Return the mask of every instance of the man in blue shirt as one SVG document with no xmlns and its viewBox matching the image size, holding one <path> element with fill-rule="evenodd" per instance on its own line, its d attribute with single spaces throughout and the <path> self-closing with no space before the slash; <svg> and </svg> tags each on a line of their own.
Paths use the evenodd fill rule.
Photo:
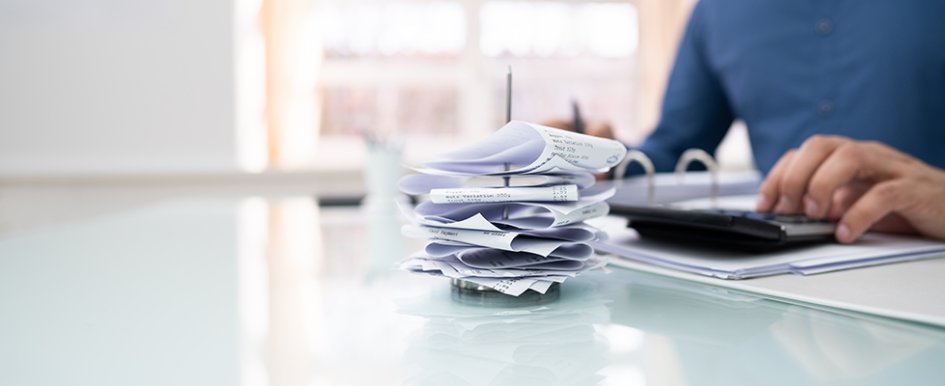
<svg viewBox="0 0 945 386">
<path fill-rule="evenodd" d="M 945 22 L 945 2 L 938 0 L 700 0 L 693 10 L 669 81 L 659 123 L 655 131 L 640 147 L 652 160 L 658 170 L 670 170 L 683 150 L 694 147 L 713 152 L 735 118 L 743 120 L 748 128 L 756 166 L 767 175 L 780 157 L 815 134 L 831 134 L 855 139 L 877 141 L 924 161 L 934 173 L 945 166 Z M 759 211 L 806 212 L 814 217 L 829 216 L 832 197 L 817 197 L 821 202 L 816 211 L 804 206 L 808 184 L 824 157 L 800 171 L 788 172 L 795 160 L 786 161 L 782 175 L 768 177 L 762 188 Z M 842 220 L 839 229 L 847 228 L 854 239 L 864 230 L 862 221 L 851 225 Z M 863 145 L 853 140 L 853 148 Z"/>
<path fill-rule="evenodd" d="M 670 171 L 681 152 L 694 146 L 712 153 L 735 118 L 743 120 L 748 127 L 756 166 L 766 174 L 781 155 L 814 134 L 829 133 L 862 140 L 878 140 L 939 167 L 945 167 L 945 21 L 945 2 L 938 0 L 701 0 L 696 4 L 683 37 L 667 89 L 658 127 L 640 147 L 653 161 L 658 170 Z"/>
</svg>

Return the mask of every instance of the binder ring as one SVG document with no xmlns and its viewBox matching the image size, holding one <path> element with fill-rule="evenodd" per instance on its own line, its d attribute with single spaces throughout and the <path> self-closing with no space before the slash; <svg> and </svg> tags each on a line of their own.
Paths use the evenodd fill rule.
<svg viewBox="0 0 945 386">
<path fill-rule="evenodd" d="M 615 179 L 620 180 L 624 179 L 624 176 L 629 165 L 635 161 L 642 166 L 647 177 L 647 205 L 653 205 L 655 184 L 654 180 L 655 172 L 655 168 L 649 157 L 644 153 L 638 150 L 631 149 L 626 154 L 623 160 L 619 163 L 615 169 Z"/>
<path fill-rule="evenodd" d="M 710 199 L 714 204 L 718 195 L 718 165 L 714 158 L 705 151 L 697 148 L 692 148 L 685 151 L 678 160 L 675 169 L 678 183 L 682 183 L 682 179 L 685 175 L 686 170 L 691 162 L 698 162 L 704 165 L 710 174 Z"/>
</svg>

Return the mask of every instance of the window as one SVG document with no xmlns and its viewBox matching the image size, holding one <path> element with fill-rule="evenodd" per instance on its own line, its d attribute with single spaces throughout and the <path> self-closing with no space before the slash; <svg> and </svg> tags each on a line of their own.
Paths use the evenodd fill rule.
<svg viewBox="0 0 945 386">
<path fill-rule="evenodd" d="M 310 93 L 311 123 L 276 130 L 283 144 L 297 144 L 304 140 L 315 141 L 303 163 L 344 157 L 356 168 L 364 151 L 362 137 L 398 138 L 406 143 L 407 159 L 414 162 L 431 157 L 431 145 L 438 151 L 480 139 L 505 123 L 505 75 L 510 66 L 514 74 L 512 118 L 541 123 L 553 119 L 570 119 L 572 100 L 578 103 L 585 118 L 611 122 L 622 140 L 633 142 L 646 134 L 640 118 L 641 97 L 648 85 L 641 81 L 639 6 L 648 9 L 669 0 L 624 1 L 612 0 L 579 1 L 413 0 L 316 0 L 301 22 L 309 26 L 295 29 L 311 35 L 294 49 L 313 51 L 317 57 L 310 75 L 295 78 L 312 80 L 287 87 L 297 94 Z M 272 161 L 276 168 L 300 164 L 278 159 Z M 291 140 L 294 131 L 300 140 Z"/>
<path fill-rule="evenodd" d="M 464 48 L 466 28 L 463 8 L 456 2 L 400 3 L 349 1 L 323 4 L 316 11 L 316 22 L 325 56 L 330 59 L 344 59 L 387 58 L 400 57 L 410 59 L 458 58 Z"/>
</svg>

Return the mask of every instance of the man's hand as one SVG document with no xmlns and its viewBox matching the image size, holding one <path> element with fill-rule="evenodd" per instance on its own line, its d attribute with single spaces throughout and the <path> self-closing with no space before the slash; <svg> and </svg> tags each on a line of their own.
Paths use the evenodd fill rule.
<svg viewBox="0 0 945 386">
<path fill-rule="evenodd" d="M 945 239 L 945 171 L 935 168 L 881 143 L 855 141 L 848 138 L 833 136 L 814 136 L 805 141 L 799 149 L 789 151 L 778 161 L 761 186 L 757 206 L 758 212 L 803 213 L 812 218 L 839 220 L 836 237 L 840 242 L 851 243 L 869 229 L 881 231 L 917 233 L 934 238 Z"/>
</svg>

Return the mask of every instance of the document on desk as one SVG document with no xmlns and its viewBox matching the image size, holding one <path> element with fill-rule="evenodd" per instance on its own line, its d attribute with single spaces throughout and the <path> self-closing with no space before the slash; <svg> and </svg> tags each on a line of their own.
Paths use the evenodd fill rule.
<svg viewBox="0 0 945 386">
<path fill-rule="evenodd" d="M 945 281 L 941 280 L 945 272 L 945 258 L 922 259 L 900 264 L 880 264 L 849 269 L 838 270 L 825 274 L 795 275 L 776 275 L 753 278 L 749 280 L 722 280 L 699 273 L 669 268 L 611 254 L 608 265 L 657 274 L 767 296 L 786 302 L 805 306 L 826 307 L 829 312 L 835 309 L 945 327 Z M 929 256 L 945 257 L 945 253 L 940 252 Z"/>
<path fill-rule="evenodd" d="M 881 264 L 885 264 L 941 256 L 945 256 L 945 243 L 903 236 L 869 233 L 853 245 L 833 244 L 823 244 L 762 253 L 746 253 L 702 248 L 694 246 L 642 240 L 632 229 L 620 227 L 608 229 L 609 240 L 592 243 L 596 251 L 615 254 L 622 258 L 651 264 L 672 269 L 725 279 L 744 279 L 789 273 L 807 275 Z"/>
<path fill-rule="evenodd" d="M 635 260 L 668 268 L 725 279 L 741 279 L 789 273 L 806 275 L 945 255 L 945 242 L 931 240 L 915 237 L 876 233 L 869 233 L 853 244 L 825 243 L 760 253 L 743 252 L 716 249 L 681 243 L 670 243 L 641 239 L 635 231 L 626 227 L 626 220 L 621 218 L 606 218 L 598 226 L 608 234 L 609 238 L 592 244 L 596 250 Z M 678 207 L 699 208 L 715 205 L 729 209 L 753 209 L 755 199 L 753 195 L 723 197 L 717 200 L 698 199 L 675 203 Z"/>
<path fill-rule="evenodd" d="M 595 220 L 591 223 L 607 233 L 610 239 L 592 244 L 600 253 L 611 253 L 608 264 L 765 295 L 805 305 L 818 305 L 893 318 L 945 326 L 945 257 L 945 243 L 910 237 L 870 233 L 854 245 L 828 244 L 766 255 L 744 256 L 676 246 L 655 245 L 640 240 L 633 230 L 626 228 L 626 218 L 606 217 Z M 733 195 L 716 200 L 714 204 L 733 209 L 751 209 L 754 201 Z M 683 202 L 688 207 L 704 207 L 710 200 Z M 751 280 L 718 280 L 720 278 L 739 279 Z M 910 261 L 902 264 L 890 263 Z"/>
</svg>

